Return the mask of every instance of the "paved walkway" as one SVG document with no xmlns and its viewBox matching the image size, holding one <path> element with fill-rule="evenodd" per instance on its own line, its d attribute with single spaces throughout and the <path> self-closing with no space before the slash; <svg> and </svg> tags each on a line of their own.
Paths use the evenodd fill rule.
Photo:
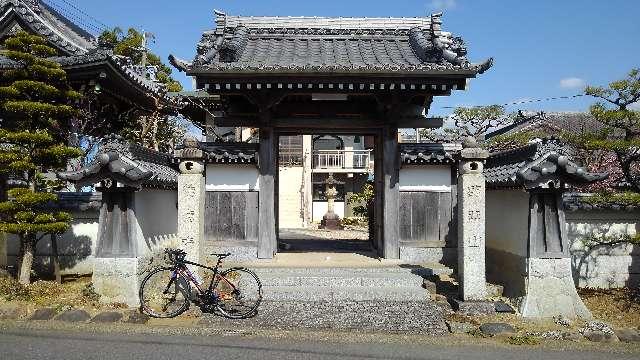
<svg viewBox="0 0 640 360">
<path fill-rule="evenodd" d="M 329 329 L 398 332 L 418 333 L 439 336 L 448 334 L 444 319 L 445 307 L 438 303 L 429 301 L 404 302 L 366 301 L 355 302 L 351 301 L 338 302 L 263 302 L 260 306 L 258 316 L 240 321 L 232 320 L 209 314 L 205 314 L 200 322 L 202 325 L 221 326 L 236 324 L 241 327 L 278 329 L 287 330 L 304 328 L 309 329 Z"/>
</svg>

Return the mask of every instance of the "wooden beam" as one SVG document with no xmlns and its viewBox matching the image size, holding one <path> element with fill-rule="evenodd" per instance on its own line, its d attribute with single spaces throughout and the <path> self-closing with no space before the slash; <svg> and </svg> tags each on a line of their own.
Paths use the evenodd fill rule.
<svg viewBox="0 0 640 360">
<path fill-rule="evenodd" d="M 422 116 L 418 116 L 410 118 L 401 118 L 397 120 L 398 128 L 438 128 L 442 127 L 444 123 L 443 118 L 429 118 Z"/>
<path fill-rule="evenodd" d="M 262 122 L 256 117 L 215 117 L 214 122 L 215 126 L 222 127 L 260 127 Z"/>
<path fill-rule="evenodd" d="M 273 126 L 279 128 L 294 128 L 323 129 L 327 131 L 345 129 L 362 129 L 363 131 L 374 128 L 380 128 L 384 126 L 384 122 L 381 120 L 372 119 L 334 118 L 282 118 L 278 119 L 274 119 L 269 123 Z"/>
</svg>

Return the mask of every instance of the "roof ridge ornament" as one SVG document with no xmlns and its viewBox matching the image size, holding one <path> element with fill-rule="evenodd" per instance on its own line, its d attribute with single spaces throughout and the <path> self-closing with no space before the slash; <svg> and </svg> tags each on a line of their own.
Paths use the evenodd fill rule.
<svg viewBox="0 0 640 360">
<path fill-rule="evenodd" d="M 36 13 L 40 13 L 42 9 L 41 8 L 41 0 L 20 0 L 23 2 L 28 6 Z"/>
</svg>

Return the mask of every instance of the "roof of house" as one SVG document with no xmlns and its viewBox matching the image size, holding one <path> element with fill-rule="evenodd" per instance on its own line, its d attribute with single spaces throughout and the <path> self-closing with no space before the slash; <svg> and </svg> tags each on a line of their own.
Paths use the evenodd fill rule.
<svg viewBox="0 0 640 360">
<path fill-rule="evenodd" d="M 84 53 L 97 47 L 97 41 L 92 35 L 65 17 L 52 7 L 39 0 L 0 0 L 0 28 L 2 37 L 6 36 L 19 30 L 23 30 L 40 35 L 47 39 L 50 43 L 65 55 L 75 55 Z"/>
<path fill-rule="evenodd" d="M 120 183 L 128 186 L 137 187 L 166 188 L 176 188 L 178 172 L 173 166 L 171 155 L 157 152 L 129 142 L 118 136 L 114 135 L 106 138 L 92 162 L 79 170 L 63 172 L 57 174 L 61 180 L 69 181 L 84 185 L 91 185 L 106 180 L 111 180 L 111 184 Z"/>
<path fill-rule="evenodd" d="M 314 17 L 256 17 L 230 16 L 216 11 L 216 28 L 204 33 L 197 47 L 197 54 L 192 63 L 172 57 L 172 62 L 178 69 L 192 73 L 241 73 L 245 72 L 275 74 L 292 73 L 314 74 L 329 73 L 359 73 L 461 74 L 470 77 L 483 72 L 491 67 L 492 59 L 476 65 L 468 61 L 466 48 L 463 39 L 441 30 L 441 14 L 435 14 L 428 17 L 410 18 L 336 18 Z"/>
<path fill-rule="evenodd" d="M 552 187 L 561 188 L 564 184 L 581 185 L 605 179 L 609 175 L 605 173 L 591 173 L 571 160 L 561 143 L 554 139 L 543 139 L 519 148 L 491 154 L 487 160 L 484 170 L 487 186 L 491 188 L 523 188 Z"/>
<path fill-rule="evenodd" d="M 559 131 L 564 131 L 574 133 L 580 133 L 597 131 L 603 129 L 604 125 L 595 119 L 591 114 L 583 112 L 545 112 L 541 113 L 533 112 L 521 112 L 522 117 L 518 119 L 512 124 L 492 132 L 486 135 L 486 139 L 501 135 L 508 135 L 528 131 L 539 131 L 551 136 L 555 134 Z"/>
<path fill-rule="evenodd" d="M 400 155 L 402 165 L 422 165 L 445 164 L 452 164 L 456 162 L 457 156 L 462 148 L 460 144 L 419 143 L 400 143 Z"/>
</svg>

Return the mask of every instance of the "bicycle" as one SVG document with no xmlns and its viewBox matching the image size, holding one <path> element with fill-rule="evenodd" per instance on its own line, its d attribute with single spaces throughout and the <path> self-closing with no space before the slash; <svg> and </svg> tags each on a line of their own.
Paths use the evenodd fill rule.
<svg viewBox="0 0 640 360">
<path fill-rule="evenodd" d="M 165 252 L 168 256 L 171 267 L 160 267 L 150 272 L 142 281 L 139 292 L 142 311 L 151 317 L 160 318 L 173 318 L 185 312 L 192 302 L 197 303 L 202 307 L 212 307 L 225 317 L 233 319 L 244 319 L 255 315 L 262 299 L 262 285 L 257 275 L 249 269 L 238 267 L 220 271 L 222 260 L 232 254 L 210 254 L 218 258 L 215 268 L 185 260 L 186 252 L 179 249 L 166 249 Z M 192 265 L 209 270 L 214 273 L 208 287 L 203 289 L 204 281 L 200 282 L 197 277 L 189 269 L 186 265 Z M 195 295 L 192 291 L 191 283 L 195 286 Z"/>
</svg>

